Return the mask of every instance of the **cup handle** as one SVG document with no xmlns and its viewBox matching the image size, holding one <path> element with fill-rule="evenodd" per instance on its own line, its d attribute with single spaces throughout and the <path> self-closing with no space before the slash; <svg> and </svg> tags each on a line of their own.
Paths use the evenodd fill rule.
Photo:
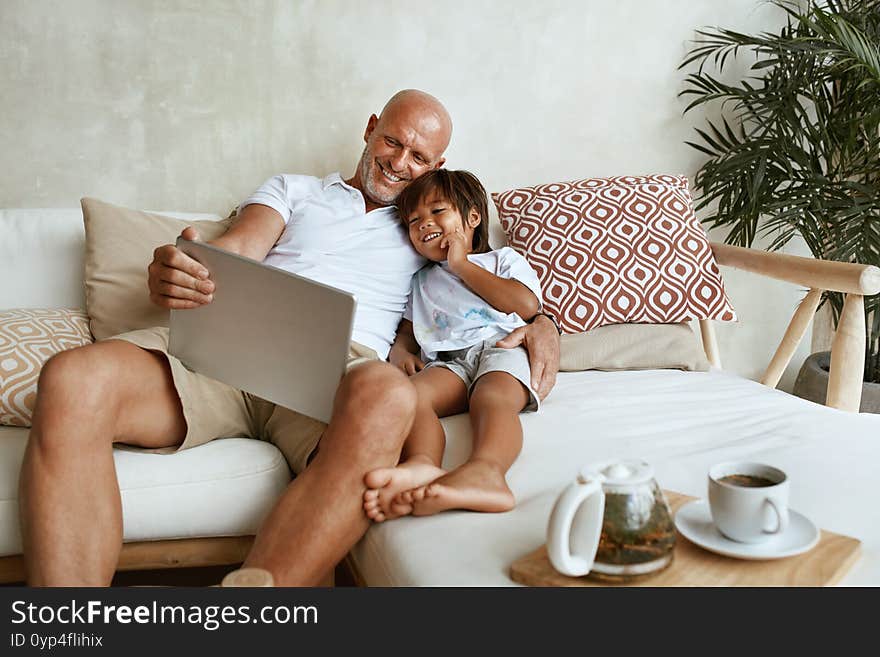
<svg viewBox="0 0 880 657">
<path fill-rule="evenodd" d="M 557 571 L 569 576 L 584 576 L 591 570 L 600 538 L 603 518 L 605 497 L 600 480 L 579 476 L 577 482 L 569 485 L 557 499 L 549 520 L 547 534 L 547 548 L 550 562 Z M 589 497 L 595 500 L 586 521 L 589 525 L 578 527 L 579 537 L 588 547 L 588 551 L 582 554 L 572 554 L 570 541 L 572 525 L 576 512 Z"/>
<path fill-rule="evenodd" d="M 771 530 L 764 530 L 765 533 L 772 534 L 778 534 L 785 531 L 789 523 L 789 516 L 787 509 L 783 508 L 773 499 L 768 498 L 764 501 L 771 506 L 777 517 L 777 525 L 775 529 Z"/>
</svg>

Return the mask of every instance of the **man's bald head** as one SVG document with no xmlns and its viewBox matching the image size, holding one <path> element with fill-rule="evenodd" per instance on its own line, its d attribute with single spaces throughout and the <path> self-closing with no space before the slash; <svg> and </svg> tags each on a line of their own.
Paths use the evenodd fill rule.
<svg viewBox="0 0 880 657">
<path fill-rule="evenodd" d="M 348 182 L 364 194 L 368 210 L 393 204 L 397 196 L 410 181 L 427 171 L 441 167 L 445 161 L 443 154 L 451 139 L 452 123 L 450 116 L 440 101 L 430 94 L 415 89 L 407 89 L 397 93 L 386 103 L 379 116 L 371 115 L 364 136 L 366 144 L 355 174 Z"/>
<path fill-rule="evenodd" d="M 392 96 L 383 108 L 378 118 L 381 123 L 383 117 L 394 115 L 398 113 L 415 113 L 420 116 L 424 116 L 426 121 L 432 117 L 437 124 L 436 128 L 445 138 L 441 149 L 444 153 L 451 139 L 453 125 L 450 115 L 442 103 L 432 95 L 416 89 L 406 89 L 398 92 Z"/>
</svg>

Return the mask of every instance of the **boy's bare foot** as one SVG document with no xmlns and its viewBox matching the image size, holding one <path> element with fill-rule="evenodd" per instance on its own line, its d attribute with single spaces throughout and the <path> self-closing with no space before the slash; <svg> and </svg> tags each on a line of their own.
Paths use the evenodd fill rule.
<svg viewBox="0 0 880 657">
<path fill-rule="evenodd" d="M 426 458 L 414 457 L 393 468 L 379 468 L 366 474 L 364 480 L 367 487 L 363 497 L 363 507 L 368 517 L 377 522 L 393 519 L 409 513 L 412 509 L 411 505 L 403 505 L 395 503 L 395 497 L 403 491 L 421 486 L 444 475 L 446 471 L 436 466 Z"/>
<path fill-rule="evenodd" d="M 455 470 L 425 485 L 401 492 L 394 501 L 395 507 L 402 509 L 410 506 L 412 515 L 422 516 L 430 515 L 451 509 L 463 509 L 484 512 L 505 512 L 515 507 L 515 499 L 506 482 L 503 473 L 491 462 L 476 460 L 467 462 Z"/>
</svg>

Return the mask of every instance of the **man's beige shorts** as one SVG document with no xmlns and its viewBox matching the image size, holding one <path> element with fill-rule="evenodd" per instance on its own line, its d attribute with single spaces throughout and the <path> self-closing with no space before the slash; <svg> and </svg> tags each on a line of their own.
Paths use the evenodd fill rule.
<svg viewBox="0 0 880 657">
<path fill-rule="evenodd" d="M 169 364 L 177 393 L 180 399 L 188 431 L 181 445 L 168 451 L 177 451 L 197 446 L 218 438 L 233 437 L 248 437 L 268 441 L 278 447 L 295 473 L 299 473 L 305 468 L 327 425 L 323 423 L 189 370 L 176 358 L 168 353 L 168 328 L 151 328 L 124 333 L 110 338 L 128 341 L 140 347 L 163 355 Z M 370 360 L 379 360 L 376 351 L 353 342 L 350 348 L 347 370 Z"/>
</svg>

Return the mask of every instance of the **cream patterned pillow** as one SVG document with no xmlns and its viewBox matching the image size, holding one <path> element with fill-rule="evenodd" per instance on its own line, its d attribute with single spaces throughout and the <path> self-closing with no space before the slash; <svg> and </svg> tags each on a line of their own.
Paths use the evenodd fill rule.
<svg viewBox="0 0 880 657">
<path fill-rule="evenodd" d="M 0 424 L 24 427 L 30 427 L 37 393 L 37 384 L 41 368 L 50 357 L 64 350 L 89 344 L 93 342 L 86 313 L 81 310 L 69 309 L 14 309 L 0 311 Z"/>
</svg>

